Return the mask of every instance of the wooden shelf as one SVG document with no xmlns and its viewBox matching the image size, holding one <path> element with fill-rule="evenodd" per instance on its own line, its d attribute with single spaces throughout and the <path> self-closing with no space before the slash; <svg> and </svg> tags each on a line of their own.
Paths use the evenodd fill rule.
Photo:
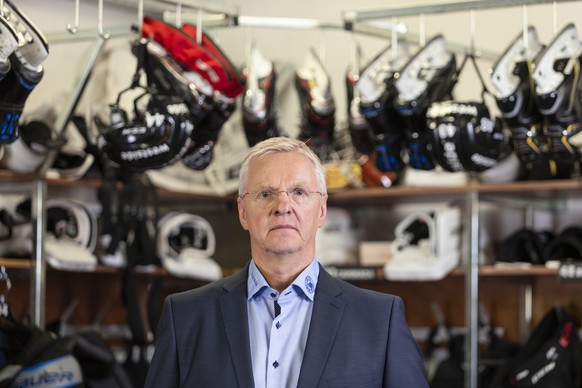
<svg viewBox="0 0 582 388">
<path fill-rule="evenodd" d="M 483 193 L 515 193 L 532 196 L 541 197 L 560 192 L 567 194 L 575 194 L 582 190 L 582 180 L 576 179 L 568 179 L 564 180 L 522 181 L 494 183 L 473 182 L 463 185 L 423 186 L 395 186 L 388 188 L 373 187 L 365 188 L 353 188 L 329 191 L 330 201 L 344 203 L 353 201 L 359 203 L 363 200 L 390 198 L 426 197 L 454 195 L 460 195 L 472 192 Z M 6 170 L 0 170 L 0 181 L 9 182 L 28 182 L 43 178 L 51 186 L 91 187 L 98 188 L 102 183 L 100 179 L 81 179 L 77 180 L 67 179 L 44 178 L 29 174 L 16 174 Z M 160 195 L 167 198 L 188 198 L 194 200 L 229 202 L 236 200 L 236 193 L 224 196 L 205 193 L 193 193 L 171 190 L 164 188 L 157 188 Z"/>
<path fill-rule="evenodd" d="M 458 195 L 466 194 L 471 192 L 495 194 L 511 193 L 526 194 L 529 196 L 544 197 L 558 192 L 569 193 L 579 193 L 582 188 L 582 181 L 571 179 L 569 180 L 527 181 L 494 183 L 470 183 L 466 185 L 454 186 L 438 186 L 424 187 L 396 186 L 388 188 L 370 188 L 338 190 L 329 193 L 331 201 L 344 202 L 373 199 L 405 197 L 422 197 L 426 196 L 431 197 L 435 196 Z"/>
<path fill-rule="evenodd" d="M 33 265 L 32 261 L 28 259 L 14 258 L 0 258 L 0 266 L 2 266 L 6 268 L 7 269 L 19 269 L 26 270 L 30 269 L 34 266 Z"/>
<path fill-rule="evenodd" d="M 558 276 L 558 268 L 549 268 L 542 265 L 528 265 L 527 264 L 514 266 L 498 265 L 485 265 L 479 267 L 479 275 L 487 277 L 511 277 Z M 355 278 L 345 277 L 349 280 L 365 279 L 367 275 L 375 274 L 373 279 L 368 276 L 367 280 L 384 280 L 384 273 L 382 267 L 374 266 L 369 267 L 365 266 L 340 266 L 336 267 L 331 267 L 354 274 Z M 33 268 L 33 263 L 30 259 L 14 258 L 0 258 L 0 266 L 4 266 L 7 269 L 18 269 L 26 270 Z M 77 273 L 116 274 L 121 272 L 123 268 L 119 268 L 98 264 L 94 271 L 76 271 L 55 269 L 49 266 L 46 267 L 51 271 Z M 167 270 L 162 267 L 146 268 L 136 268 L 135 273 L 146 276 L 155 276 L 172 277 Z M 449 277 L 465 276 L 465 268 L 461 267 L 457 267 L 446 276 Z M 231 275 L 241 270 L 241 268 L 224 268 L 223 271 L 225 276 Z"/>
</svg>

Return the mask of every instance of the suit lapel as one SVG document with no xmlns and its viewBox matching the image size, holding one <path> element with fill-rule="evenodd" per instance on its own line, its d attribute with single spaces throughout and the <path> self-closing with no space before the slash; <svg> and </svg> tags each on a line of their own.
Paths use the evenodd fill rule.
<svg viewBox="0 0 582 388">
<path fill-rule="evenodd" d="M 220 299 L 220 306 L 222 314 L 231 354 L 238 379 L 239 386 L 244 387 L 252 387 L 254 385 L 250 352 L 249 335 L 247 311 L 247 288 L 246 284 L 248 269 L 248 265 L 246 269 L 241 271 L 226 282 L 224 288 L 227 292 Z"/>
<path fill-rule="evenodd" d="M 320 272 L 309 331 L 307 341 L 306 348 L 302 363 L 298 384 L 298 388 L 316 386 L 324 369 L 330 351 L 343 313 L 344 303 L 342 299 L 338 298 L 341 292 L 335 279 L 330 275 L 320 266 Z"/>
</svg>

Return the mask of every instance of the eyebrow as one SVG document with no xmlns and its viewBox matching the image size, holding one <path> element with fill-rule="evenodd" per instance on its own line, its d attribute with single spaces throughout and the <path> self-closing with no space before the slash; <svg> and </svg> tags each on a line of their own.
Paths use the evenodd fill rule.
<svg viewBox="0 0 582 388">
<path fill-rule="evenodd" d="M 271 191 L 284 190 L 277 187 L 275 187 L 268 185 L 259 185 L 254 191 L 269 190 Z M 285 189 L 305 188 L 310 185 L 305 182 L 296 182 Z"/>
</svg>

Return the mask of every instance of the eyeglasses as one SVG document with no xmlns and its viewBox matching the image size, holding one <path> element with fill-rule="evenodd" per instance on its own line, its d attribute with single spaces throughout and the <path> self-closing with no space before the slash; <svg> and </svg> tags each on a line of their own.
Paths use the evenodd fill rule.
<svg viewBox="0 0 582 388">
<path fill-rule="evenodd" d="M 315 197 L 314 194 L 325 195 L 319 191 L 311 191 L 301 188 L 292 188 L 294 189 L 280 190 L 271 190 L 267 189 L 251 192 L 247 192 L 239 198 L 243 198 L 248 195 L 259 207 L 269 207 L 274 203 L 280 193 L 284 192 L 292 203 L 300 206 L 304 205 L 310 201 L 310 199 Z"/>
</svg>

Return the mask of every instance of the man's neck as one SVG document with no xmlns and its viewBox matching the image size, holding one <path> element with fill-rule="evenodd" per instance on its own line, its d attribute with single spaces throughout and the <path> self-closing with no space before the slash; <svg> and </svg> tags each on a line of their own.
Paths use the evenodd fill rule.
<svg viewBox="0 0 582 388">
<path fill-rule="evenodd" d="M 287 257 L 283 258 L 279 257 L 271 258 L 252 257 L 257 267 L 269 285 L 273 288 L 280 292 L 287 288 L 297 277 L 312 261 L 313 257 L 308 260 L 305 258 Z"/>
</svg>

